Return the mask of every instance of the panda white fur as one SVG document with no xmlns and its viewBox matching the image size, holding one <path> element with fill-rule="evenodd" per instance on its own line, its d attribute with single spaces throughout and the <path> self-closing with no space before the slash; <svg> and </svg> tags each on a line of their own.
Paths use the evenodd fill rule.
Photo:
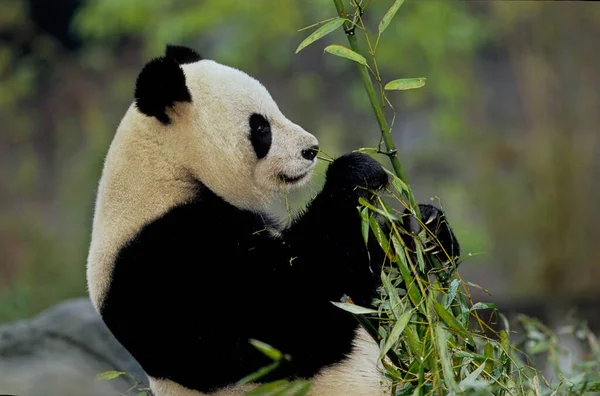
<svg viewBox="0 0 600 396">
<path fill-rule="evenodd" d="M 263 85 L 241 71 L 203 58 L 187 47 L 168 46 L 164 55 L 147 63 L 137 78 L 134 101 L 121 121 L 106 158 L 98 190 L 87 270 L 90 299 L 112 333 L 142 366 L 156 395 L 242 394 L 253 386 L 235 387 L 235 381 L 272 362 L 247 342 L 251 338 L 261 340 L 290 355 L 292 360 L 262 379 L 266 381 L 282 378 L 307 378 L 313 380 L 312 395 L 376 395 L 388 388 L 377 366 L 378 347 L 358 326 L 353 317 L 330 303 L 348 295 L 360 305 L 368 305 L 375 294 L 378 276 L 371 272 L 367 250 L 361 236 L 357 206 L 359 197 L 371 198 L 371 192 L 385 187 L 388 177 L 376 160 L 358 153 L 345 154 L 329 165 L 323 190 L 291 224 L 284 228 L 268 214 L 269 204 L 284 188 L 299 187 L 309 179 L 316 162 L 317 139 L 284 116 Z M 371 265 L 382 257 L 375 245 L 370 249 Z"/>
</svg>

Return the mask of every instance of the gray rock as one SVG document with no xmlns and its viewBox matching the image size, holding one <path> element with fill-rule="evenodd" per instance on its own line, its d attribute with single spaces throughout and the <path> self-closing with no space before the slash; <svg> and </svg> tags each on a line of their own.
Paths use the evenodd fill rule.
<svg viewBox="0 0 600 396">
<path fill-rule="evenodd" d="M 138 364 L 112 335 L 100 319 L 88 298 L 83 297 L 66 301 L 55 306 L 30 319 L 9 324 L 0 327 L 0 394 L 27 396 L 103 396 L 134 395 L 142 389 L 147 388 L 147 378 Z M 112 370 L 128 373 L 107 381 L 96 380 L 96 374 Z"/>
</svg>

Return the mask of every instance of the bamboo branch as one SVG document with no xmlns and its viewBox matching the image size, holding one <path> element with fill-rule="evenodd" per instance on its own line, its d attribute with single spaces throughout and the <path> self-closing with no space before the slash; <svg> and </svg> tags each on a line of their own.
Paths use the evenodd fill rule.
<svg viewBox="0 0 600 396">
<path fill-rule="evenodd" d="M 403 169 L 397 154 L 397 150 L 393 141 L 389 127 L 385 118 L 385 115 L 376 93 L 371 79 L 367 67 L 364 65 L 357 63 L 361 77 L 381 131 L 381 135 L 387 150 L 387 154 L 390 159 L 396 176 L 402 180 L 408 188 L 406 192 L 409 205 L 414 212 L 417 219 L 421 219 L 419 207 Z M 333 0 L 340 17 L 346 19 L 343 26 L 345 33 L 351 48 L 355 52 L 362 55 L 355 34 L 355 27 L 352 22 L 348 19 L 343 6 L 342 0 Z M 436 275 L 444 288 L 448 288 L 448 277 L 441 264 L 435 257 L 431 257 L 433 265 L 436 270 Z"/>
</svg>

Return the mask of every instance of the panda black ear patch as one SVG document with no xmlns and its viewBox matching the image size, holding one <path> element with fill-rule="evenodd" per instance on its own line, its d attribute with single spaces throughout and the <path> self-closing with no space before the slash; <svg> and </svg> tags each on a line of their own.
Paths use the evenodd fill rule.
<svg viewBox="0 0 600 396">
<path fill-rule="evenodd" d="M 184 46 L 171 45 L 167 45 L 165 52 L 165 57 L 170 58 L 174 60 L 179 64 L 193 63 L 202 60 L 202 57 L 194 50 Z"/>
<path fill-rule="evenodd" d="M 185 74 L 177 62 L 171 58 L 161 57 L 152 60 L 145 65 L 137 78 L 134 96 L 137 108 L 145 115 L 156 118 L 161 122 L 166 125 L 170 124 L 171 120 L 166 113 L 166 109 L 175 105 L 176 102 L 192 102 L 192 97 L 186 85 Z"/>
</svg>

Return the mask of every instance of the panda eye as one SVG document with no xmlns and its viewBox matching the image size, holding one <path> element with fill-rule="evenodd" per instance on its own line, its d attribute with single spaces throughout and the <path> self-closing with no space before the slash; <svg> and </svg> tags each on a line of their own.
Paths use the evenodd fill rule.
<svg viewBox="0 0 600 396">
<path fill-rule="evenodd" d="M 250 133 L 249 138 L 258 159 L 264 158 L 268 153 L 270 149 L 272 141 L 272 134 L 269 121 L 263 116 L 254 112 L 249 119 Z"/>
<path fill-rule="evenodd" d="M 256 130 L 260 133 L 263 134 L 269 132 L 270 128 L 269 125 L 259 125 Z"/>
<path fill-rule="evenodd" d="M 255 132 L 262 135 L 270 132 L 270 125 L 267 119 L 263 116 L 255 113 L 250 118 L 249 122 L 251 130 L 253 133 Z"/>
</svg>

